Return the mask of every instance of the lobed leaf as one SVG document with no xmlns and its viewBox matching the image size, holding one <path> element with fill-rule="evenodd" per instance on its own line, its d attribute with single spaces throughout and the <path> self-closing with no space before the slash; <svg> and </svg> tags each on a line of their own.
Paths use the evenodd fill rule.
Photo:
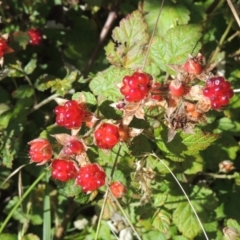
<svg viewBox="0 0 240 240">
<path fill-rule="evenodd" d="M 130 14 L 120 22 L 120 26 L 115 28 L 112 33 L 113 41 L 108 44 L 105 49 L 107 58 L 110 63 L 118 67 L 129 68 L 135 69 L 141 67 L 144 61 L 146 48 L 145 48 L 149 40 L 149 36 L 147 32 L 147 25 L 144 20 L 143 13 L 137 10 Z"/>
<path fill-rule="evenodd" d="M 184 5 L 177 3 L 166 2 L 163 7 L 161 13 L 155 35 L 163 37 L 169 29 L 175 27 L 179 25 L 183 25 L 188 23 L 190 19 L 190 12 Z M 159 13 L 160 3 L 158 0 L 146 0 L 148 1 L 144 1 L 143 8 L 143 12 L 146 13 L 144 17 L 149 28 L 149 32 L 152 33 Z"/>
<path fill-rule="evenodd" d="M 196 55 L 199 51 L 201 47 L 200 39 L 202 36 L 201 30 L 201 26 L 197 25 L 184 25 L 180 26 L 177 26 L 168 30 L 164 38 L 162 37 L 156 36 L 153 41 L 150 51 L 150 56 L 155 64 L 157 64 L 161 70 L 166 71 L 172 75 L 174 71 L 167 67 L 167 65 L 172 64 L 183 64 L 186 60 L 189 54 Z"/>
<path fill-rule="evenodd" d="M 101 102 L 105 100 L 117 101 L 122 98 L 123 98 L 123 96 L 120 92 L 120 90 L 117 85 L 118 84 L 122 82 L 123 77 L 127 75 L 132 73 L 132 71 L 130 70 L 117 68 L 115 67 L 111 67 L 106 70 L 102 72 L 99 72 L 91 81 L 89 86 L 94 95 L 98 96 L 98 100 L 101 100 Z"/>
</svg>

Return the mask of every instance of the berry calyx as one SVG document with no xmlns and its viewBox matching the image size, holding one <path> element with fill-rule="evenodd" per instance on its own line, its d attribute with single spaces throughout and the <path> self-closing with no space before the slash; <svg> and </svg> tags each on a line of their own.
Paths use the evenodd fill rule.
<svg viewBox="0 0 240 240">
<path fill-rule="evenodd" d="M 29 29 L 28 32 L 30 38 L 29 43 L 29 44 L 34 45 L 36 46 L 41 44 L 42 40 L 42 34 L 40 30 L 32 28 L 33 29 Z"/>
<path fill-rule="evenodd" d="M 84 146 L 80 141 L 76 140 L 72 140 L 68 142 L 67 143 L 64 147 L 63 150 L 64 154 L 69 155 L 76 155 L 81 153 L 85 150 L 84 147 Z"/>
<path fill-rule="evenodd" d="M 183 83 L 178 80 L 172 80 L 169 85 L 169 89 L 171 94 L 172 95 L 176 97 L 180 97 L 183 96 L 185 91 Z"/>
<path fill-rule="evenodd" d="M 52 155 L 52 148 L 49 141 L 46 139 L 40 138 L 38 138 L 33 140 L 28 143 L 30 146 L 29 155 L 31 159 L 31 161 L 44 164 L 45 163 L 51 159 Z"/>
<path fill-rule="evenodd" d="M 77 170 L 75 166 L 73 161 L 69 160 L 61 159 L 54 159 L 51 165 L 51 174 L 52 178 L 65 182 L 76 177 L 77 173 Z"/>
<path fill-rule="evenodd" d="M 96 144 L 99 148 L 106 149 L 112 149 L 119 141 L 120 140 L 119 129 L 118 127 L 112 124 L 107 123 L 103 123 L 95 132 L 94 135 Z"/>
<path fill-rule="evenodd" d="M 211 108 L 214 109 L 219 109 L 223 106 L 226 106 L 229 102 L 229 100 L 233 97 L 234 93 L 229 82 L 222 77 L 218 76 L 219 77 L 213 77 L 209 79 L 206 83 L 204 88 L 203 89 L 203 95 L 209 99 L 211 103 Z"/>
<path fill-rule="evenodd" d="M 79 172 L 77 173 L 76 182 L 77 185 L 81 186 L 82 190 L 85 192 L 93 191 L 97 189 L 105 184 L 105 180 L 106 176 L 105 172 L 103 170 L 98 164 L 94 163 L 95 164 L 90 164 L 80 168 Z"/>
<path fill-rule="evenodd" d="M 54 110 L 55 115 L 56 113 L 56 121 L 57 125 L 62 126 L 68 129 L 80 128 L 82 124 L 82 123 L 85 113 L 84 109 L 74 100 L 69 100 L 62 106 L 57 106 Z"/>
<path fill-rule="evenodd" d="M 121 198 L 126 192 L 126 187 L 120 182 L 117 181 L 110 184 L 110 189 L 113 195 L 117 198 Z"/>
<path fill-rule="evenodd" d="M 144 99 L 148 94 L 150 88 L 151 78 L 152 80 L 151 76 L 145 73 L 138 72 L 134 72 L 131 76 L 125 76 L 122 81 L 123 82 L 123 86 L 120 88 L 120 92 L 124 95 L 126 100 L 129 102 L 138 102 Z"/>
</svg>

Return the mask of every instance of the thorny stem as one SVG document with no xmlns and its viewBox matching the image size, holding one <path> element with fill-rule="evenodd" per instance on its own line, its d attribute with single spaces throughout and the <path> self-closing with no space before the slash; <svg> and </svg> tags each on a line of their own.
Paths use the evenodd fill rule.
<svg viewBox="0 0 240 240">
<path fill-rule="evenodd" d="M 147 50 L 143 64 L 142 69 L 143 71 L 144 69 L 144 68 L 146 64 L 148 56 L 150 51 L 150 46 L 151 48 L 152 43 L 157 27 L 161 14 L 164 3 L 164 0 L 162 0 L 162 1 L 158 15 L 153 31 L 151 36 Z"/>
<path fill-rule="evenodd" d="M 240 28 L 240 20 L 236 10 L 233 5 L 231 0 L 227 0 L 227 2 L 233 14 L 235 19 L 237 22 Z"/>
<path fill-rule="evenodd" d="M 201 228 L 206 239 L 209 240 L 209 239 L 205 231 L 201 221 L 198 216 L 196 211 L 187 194 L 183 188 L 180 183 L 171 170 L 160 158 L 158 158 L 156 154 L 151 154 L 155 157 L 164 165 L 173 177 L 179 186 L 189 203 L 189 204 L 191 207 L 194 214 L 195 215 L 198 222 Z"/>
<path fill-rule="evenodd" d="M 98 52 L 101 46 L 105 40 L 108 34 L 111 29 L 111 27 L 115 20 L 117 16 L 117 13 L 114 11 L 110 11 L 108 15 L 108 17 L 106 21 L 100 34 L 98 42 L 87 64 L 83 72 L 84 76 L 86 76 L 89 72 L 94 62 Z"/>
<path fill-rule="evenodd" d="M 209 61 L 209 63 L 211 63 L 215 62 L 215 59 L 217 55 L 220 51 L 229 32 L 231 28 L 233 23 L 233 19 L 232 18 L 228 25 L 223 35 L 222 36 L 216 49 L 212 55 Z"/>
<path fill-rule="evenodd" d="M 95 240 L 99 239 L 98 238 L 98 236 L 100 228 L 100 227 L 102 216 L 106 205 L 107 197 L 108 199 L 109 189 L 107 185 L 107 191 L 106 191 L 104 200 L 101 211 L 99 217 L 97 227 L 95 238 Z M 119 157 L 122 145 L 119 145 L 118 151 L 115 159 L 114 162 L 111 172 L 109 182 L 111 182 L 112 177 L 114 173 L 118 159 L 118 157 Z"/>
</svg>

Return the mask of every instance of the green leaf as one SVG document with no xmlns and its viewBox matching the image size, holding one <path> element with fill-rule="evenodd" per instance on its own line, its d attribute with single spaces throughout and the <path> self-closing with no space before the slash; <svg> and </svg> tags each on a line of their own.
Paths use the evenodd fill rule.
<svg viewBox="0 0 240 240">
<path fill-rule="evenodd" d="M 28 234 L 23 236 L 22 240 L 40 240 L 40 238 L 36 235 L 32 233 L 28 233 Z"/>
<path fill-rule="evenodd" d="M 118 83 L 121 83 L 123 77 L 133 72 L 131 71 L 126 69 L 122 69 L 113 67 L 109 68 L 103 72 L 99 72 L 96 77 L 93 78 L 89 86 L 94 95 L 98 96 L 98 100 L 101 100 L 101 102 L 107 99 L 115 102 L 122 98 L 123 98 L 123 96 L 120 92 L 120 90 L 117 86 Z"/>
<path fill-rule="evenodd" d="M 167 240 L 168 238 L 162 233 L 158 231 L 150 231 L 148 232 L 143 234 L 142 237 L 143 240 L 150 240 L 154 239 L 161 240 Z"/>
<path fill-rule="evenodd" d="M 77 100 L 82 99 L 80 100 L 84 99 L 84 103 L 85 102 L 88 104 L 92 105 L 96 105 L 97 103 L 96 97 L 91 93 L 90 92 L 86 92 L 82 91 L 84 92 L 78 92 L 74 94 L 73 93 L 72 100 Z"/>
<path fill-rule="evenodd" d="M 1 240 L 18 240 L 18 236 L 14 234 L 10 234 L 6 233 L 5 234 L 1 234 L 0 236 Z"/>
<path fill-rule="evenodd" d="M 240 234 L 240 224 L 234 219 L 228 219 L 227 221 L 227 225 L 228 227 L 232 227 L 236 228 L 239 232 Z"/>
<path fill-rule="evenodd" d="M 26 32 L 18 31 L 14 31 L 12 35 L 13 35 L 14 43 L 14 45 L 17 45 L 13 47 L 15 48 L 13 49 L 20 48 L 18 47 L 25 49 L 26 47 L 29 43 L 30 37 L 28 33 Z"/>
<path fill-rule="evenodd" d="M 199 129 L 195 129 L 194 132 L 194 134 L 186 134 L 182 133 L 183 141 L 181 142 L 187 146 L 187 151 L 184 151 L 184 154 L 189 155 L 191 156 L 196 154 L 200 151 L 205 149 L 209 146 L 219 138 L 219 134 L 205 133 L 203 132 Z"/>
<path fill-rule="evenodd" d="M 29 62 L 24 68 L 24 72 L 28 75 L 30 75 L 35 69 L 37 65 L 37 59 L 32 58 Z"/>
<path fill-rule="evenodd" d="M 119 181 L 124 185 L 128 185 L 127 184 L 126 178 L 123 172 L 119 170 L 115 170 L 113 175 L 112 177 L 112 181 L 110 182 Z M 106 167 L 105 170 L 107 176 L 110 177 L 112 169 L 112 167 Z"/>
<path fill-rule="evenodd" d="M 67 181 L 64 185 L 64 187 L 62 187 L 61 192 L 65 193 L 63 194 L 69 197 L 71 197 L 79 195 L 82 191 L 80 187 L 74 184 L 74 180 L 71 180 Z"/>
<path fill-rule="evenodd" d="M 188 202 L 180 202 L 175 210 L 173 214 L 173 221 L 176 225 L 181 233 L 186 237 L 190 239 L 192 239 L 197 236 L 201 228 L 200 227 L 195 215 L 194 214 Z M 194 204 L 195 209 L 197 210 L 197 208 L 198 208 L 196 204 Z"/>
<path fill-rule="evenodd" d="M 21 86 L 12 93 L 14 94 L 12 94 L 14 98 L 27 98 L 31 97 L 34 93 L 34 89 L 31 86 L 27 85 L 23 85 Z"/>
<path fill-rule="evenodd" d="M 169 233 L 170 221 L 170 217 L 171 217 L 169 213 L 163 210 L 159 210 L 161 211 L 157 211 L 154 215 L 152 224 L 154 228 L 165 234 L 167 234 Z"/>
<path fill-rule="evenodd" d="M 110 63 L 116 66 L 121 67 L 135 69 L 141 67 L 144 61 L 145 55 L 144 53 L 149 40 L 149 36 L 147 32 L 147 25 L 144 20 L 143 16 L 141 12 L 137 10 L 130 14 L 120 22 L 120 26 L 114 29 L 112 35 L 114 42 L 110 42 L 105 49 L 107 58 Z"/>
<path fill-rule="evenodd" d="M 184 26 L 179 26 L 169 29 L 164 37 L 164 38 L 156 36 L 153 41 L 150 51 L 150 55 L 153 60 L 155 64 L 159 66 L 162 71 L 168 71 L 171 75 L 174 72 L 166 66 L 169 64 L 181 64 L 185 62 L 189 54 L 196 55 L 199 51 L 201 47 L 200 40 L 202 35 L 201 31 L 201 27 L 197 25 L 182 25 Z"/>
<path fill-rule="evenodd" d="M 77 80 L 77 75 L 78 75 L 77 71 L 74 71 L 69 74 L 63 79 L 55 78 L 54 80 L 53 77 L 44 75 L 39 78 L 37 82 L 36 88 L 40 91 L 44 91 L 50 88 L 52 92 L 55 92 L 61 96 L 64 96 L 72 87 L 72 83 Z"/>
<path fill-rule="evenodd" d="M 187 24 L 190 19 L 190 13 L 188 9 L 185 6 L 178 3 L 172 4 L 174 3 L 166 2 L 163 7 L 161 13 L 159 23 L 158 21 L 158 26 L 156 30 L 156 34 L 154 35 L 164 37 L 167 31 L 171 28 L 181 25 Z M 149 32 L 152 33 L 159 13 L 160 4 L 158 0 L 146 0 L 148 1 L 144 1 L 143 10 L 145 14 L 146 12 L 145 16 L 144 16 L 149 28 Z"/>
<path fill-rule="evenodd" d="M 17 64 L 9 64 L 9 69 L 8 76 L 11 77 L 23 77 L 24 75 L 24 70 L 23 70 L 20 62 L 15 63 Z"/>
</svg>

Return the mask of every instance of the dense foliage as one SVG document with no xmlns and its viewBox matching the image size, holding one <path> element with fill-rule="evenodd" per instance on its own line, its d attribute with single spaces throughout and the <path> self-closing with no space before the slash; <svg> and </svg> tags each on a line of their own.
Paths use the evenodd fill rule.
<svg viewBox="0 0 240 240">
<path fill-rule="evenodd" d="M 1 240 L 28 239 L 35 240 L 63 239 L 67 240 L 96 239 L 119 239 L 123 240 L 140 239 L 172 239 L 176 240 L 199 239 L 240 239 L 240 207 L 239 116 L 240 98 L 238 93 L 240 88 L 239 27 L 227 2 L 212 0 L 205 1 L 183 0 L 165 1 L 162 7 L 159 0 L 134 1 L 106 0 L 101 1 L 85 0 L 44 0 L 3 0 L 0 6 L 0 62 L 1 66 L 0 79 L 0 162 L 1 203 L 0 232 Z M 234 9 L 238 12 L 240 1 L 232 1 Z"/>
</svg>

